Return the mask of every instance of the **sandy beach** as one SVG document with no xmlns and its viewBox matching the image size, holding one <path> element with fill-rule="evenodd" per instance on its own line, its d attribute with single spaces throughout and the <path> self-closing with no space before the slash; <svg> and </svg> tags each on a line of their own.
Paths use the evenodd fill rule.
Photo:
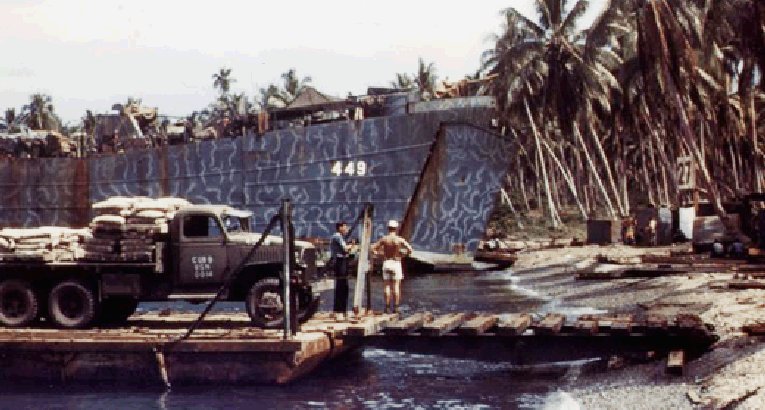
<svg viewBox="0 0 765 410">
<path fill-rule="evenodd" d="M 600 310 L 637 315 L 691 313 L 698 314 L 705 322 L 713 326 L 720 339 L 709 352 L 687 363 L 683 376 L 665 374 L 666 359 L 638 363 L 629 358 L 612 357 L 605 366 L 573 366 L 564 377 L 563 390 L 551 396 L 550 407 L 613 408 L 763 408 L 765 404 L 765 377 L 761 370 L 765 365 L 765 345 L 761 338 L 747 335 L 742 329 L 743 325 L 765 321 L 765 290 L 754 289 L 742 290 L 728 289 L 726 280 L 732 279 L 733 274 L 714 272 L 677 274 L 653 278 L 632 278 L 609 280 L 577 280 L 574 273 L 578 270 L 604 269 L 596 260 L 599 255 L 627 261 L 644 254 L 669 255 L 669 251 L 681 251 L 684 247 L 638 248 L 619 246 L 587 246 L 522 252 L 514 268 L 519 285 L 551 300 L 549 309 Z"/>
</svg>

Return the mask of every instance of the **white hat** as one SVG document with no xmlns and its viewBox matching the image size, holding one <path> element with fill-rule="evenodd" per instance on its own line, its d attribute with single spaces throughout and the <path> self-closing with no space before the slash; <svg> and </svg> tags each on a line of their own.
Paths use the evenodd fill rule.
<svg viewBox="0 0 765 410">
<path fill-rule="evenodd" d="M 399 223 L 395 220 L 390 220 L 387 225 L 388 228 L 396 229 L 399 227 Z"/>
</svg>

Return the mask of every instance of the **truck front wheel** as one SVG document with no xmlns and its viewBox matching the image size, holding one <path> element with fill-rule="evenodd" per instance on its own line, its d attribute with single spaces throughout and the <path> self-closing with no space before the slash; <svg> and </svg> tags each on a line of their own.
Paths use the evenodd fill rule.
<svg viewBox="0 0 765 410">
<path fill-rule="evenodd" d="M 25 326 L 36 318 L 38 313 L 38 300 L 29 283 L 25 281 L 11 279 L 0 282 L 0 324 L 9 327 L 16 327 Z"/>
<path fill-rule="evenodd" d="M 62 281 L 51 290 L 49 300 L 49 315 L 51 320 L 58 326 L 64 328 L 83 328 L 87 326 L 92 322 L 96 315 L 97 304 L 95 295 L 91 288 L 79 281 L 76 280 Z"/>
<path fill-rule="evenodd" d="M 284 305 L 282 295 L 282 290 L 279 279 L 274 278 L 266 278 L 258 281 L 251 287 L 245 301 L 247 311 L 254 325 L 263 328 L 279 328 L 283 326 L 284 310 Z M 302 295 L 297 295 L 297 319 L 301 323 L 310 318 L 315 312 L 316 307 L 311 304 L 301 304 L 301 301 L 307 299 Z M 294 286 L 290 291 L 297 292 Z"/>
</svg>

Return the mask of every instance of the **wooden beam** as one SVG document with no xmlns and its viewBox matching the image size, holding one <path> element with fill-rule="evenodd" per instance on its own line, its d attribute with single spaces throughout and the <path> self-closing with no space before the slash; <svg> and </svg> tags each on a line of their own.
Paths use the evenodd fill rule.
<svg viewBox="0 0 765 410">
<path fill-rule="evenodd" d="M 648 332 L 653 333 L 659 333 L 666 332 L 669 326 L 669 322 L 666 316 L 653 314 L 647 317 L 646 322 L 646 327 Z"/>
<path fill-rule="evenodd" d="M 357 320 L 345 329 L 345 334 L 349 336 L 359 337 L 368 336 L 378 333 L 391 322 L 397 319 L 398 315 L 396 314 L 385 314 L 378 316 L 364 316 Z"/>
<path fill-rule="evenodd" d="M 750 335 L 765 335 L 765 323 L 749 323 L 751 324 L 746 324 L 742 326 L 742 330 L 746 333 Z"/>
<path fill-rule="evenodd" d="M 529 314 L 519 314 L 512 314 L 506 319 L 500 321 L 497 326 L 497 334 L 504 336 L 517 336 L 522 335 L 531 324 L 533 320 Z"/>
<path fill-rule="evenodd" d="M 612 334 L 628 334 L 632 332 L 633 324 L 634 324 L 632 320 L 623 319 L 625 320 L 614 320 L 611 324 L 610 330 Z"/>
<path fill-rule="evenodd" d="M 402 320 L 400 320 L 387 324 L 383 330 L 383 333 L 397 335 L 405 335 L 420 329 L 424 324 L 433 320 L 433 315 L 428 312 L 423 313 L 417 313 Z"/>
<path fill-rule="evenodd" d="M 599 327 L 607 330 L 615 334 L 627 334 L 631 332 L 633 327 L 634 317 L 632 314 L 617 314 L 598 317 Z"/>
<path fill-rule="evenodd" d="M 685 359 L 685 355 L 683 350 L 676 350 L 670 352 L 667 359 L 666 373 L 676 375 L 681 375 L 683 374 Z"/>
<path fill-rule="evenodd" d="M 592 335 L 598 333 L 599 329 L 599 325 L 597 320 L 579 318 L 574 324 L 574 328 L 575 332 L 581 334 Z"/>
<path fill-rule="evenodd" d="M 473 336 L 479 335 L 484 333 L 496 325 L 499 319 L 494 315 L 478 315 L 462 324 L 457 330 L 458 334 Z"/>
<path fill-rule="evenodd" d="M 452 313 L 436 317 L 432 322 L 424 324 L 421 330 L 421 334 L 428 336 L 441 336 L 455 329 L 465 322 L 467 315 L 464 313 Z"/>
<path fill-rule="evenodd" d="M 731 280 L 728 284 L 728 288 L 733 289 L 765 289 L 765 281 L 759 280 Z"/>
<path fill-rule="evenodd" d="M 560 314 L 550 313 L 545 316 L 539 323 L 535 325 L 535 333 L 548 335 L 551 334 L 558 334 L 561 330 L 566 319 L 564 315 Z"/>
</svg>

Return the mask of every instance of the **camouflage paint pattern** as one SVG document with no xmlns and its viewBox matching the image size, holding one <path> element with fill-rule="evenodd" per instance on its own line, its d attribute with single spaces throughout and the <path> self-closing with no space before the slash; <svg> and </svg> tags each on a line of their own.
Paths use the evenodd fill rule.
<svg viewBox="0 0 765 410">
<path fill-rule="evenodd" d="M 89 210 L 91 204 L 114 195 L 159 197 L 166 196 L 184 197 L 194 203 L 222 203 L 253 210 L 255 231 L 263 228 L 284 197 L 292 198 L 297 235 L 305 237 L 327 237 L 334 229 L 334 223 L 339 220 L 354 221 L 366 201 L 375 204 L 375 236 L 381 235 L 388 219 L 402 220 L 413 198 L 415 190 L 442 124 L 461 121 L 483 126 L 489 126 L 494 111 L 485 107 L 453 109 L 275 130 L 260 136 L 252 134 L 242 138 L 224 139 L 126 152 L 122 154 L 103 154 L 84 159 L 13 159 L 0 161 L 0 226 L 34 226 L 45 225 L 84 226 L 92 216 Z M 462 140 L 462 147 L 469 155 L 468 168 L 476 167 L 476 158 L 484 158 L 486 136 L 471 142 L 475 132 L 473 127 L 462 127 L 445 135 L 471 131 Z M 503 174 L 507 164 L 490 163 L 487 167 L 498 166 Z M 423 228 L 413 231 L 425 239 L 428 231 Z M 487 205 L 472 198 L 469 207 Z M 462 214 L 451 212 L 449 218 L 460 218 Z M 430 250 L 428 245 L 419 240 L 423 250 Z M 463 212 L 474 221 L 473 211 Z M 364 162 L 363 173 L 359 172 L 359 162 Z M 485 183 L 493 186 L 497 182 L 492 179 Z"/>
<path fill-rule="evenodd" d="M 475 251 L 479 241 L 484 234 L 486 225 L 498 198 L 498 194 L 509 166 L 511 156 L 509 140 L 482 128 L 466 124 L 446 124 L 436 142 L 434 152 L 425 167 L 423 175 L 402 227 L 403 235 L 409 239 L 414 248 L 435 252 L 452 253 L 456 246 L 462 245 L 469 251 Z"/>
</svg>

